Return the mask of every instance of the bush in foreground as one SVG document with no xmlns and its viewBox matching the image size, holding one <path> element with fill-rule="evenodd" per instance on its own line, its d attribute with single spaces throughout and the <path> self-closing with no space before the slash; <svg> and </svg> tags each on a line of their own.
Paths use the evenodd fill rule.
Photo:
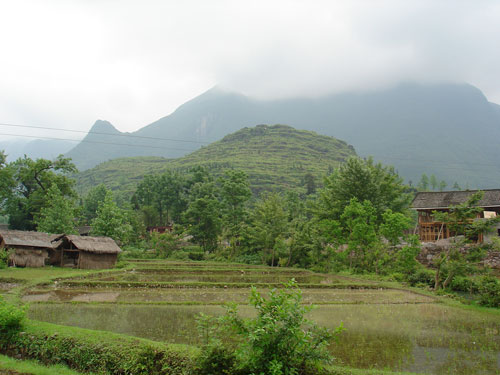
<svg viewBox="0 0 500 375">
<path fill-rule="evenodd" d="M 332 359 L 327 346 L 343 329 L 342 324 L 334 332 L 318 326 L 313 322 L 305 318 L 305 314 L 313 307 L 301 305 L 302 295 L 293 278 L 284 289 L 272 290 L 268 299 L 264 298 L 256 289 L 252 288 L 250 302 L 257 311 L 257 317 L 250 319 L 244 319 L 239 316 L 235 305 L 229 306 L 225 316 L 217 318 L 202 315 L 198 322 L 205 344 L 199 360 L 199 373 L 203 375 L 228 374 L 239 374 L 300 375 L 321 373 L 324 369 L 324 365 L 330 363 Z"/>
<path fill-rule="evenodd" d="M 7 302 L 0 296 L 0 340 L 7 340 L 22 330 L 25 318 L 25 310 Z"/>
</svg>

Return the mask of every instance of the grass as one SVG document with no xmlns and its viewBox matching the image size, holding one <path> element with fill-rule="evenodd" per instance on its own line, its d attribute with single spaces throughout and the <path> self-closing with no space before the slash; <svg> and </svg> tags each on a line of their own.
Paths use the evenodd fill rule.
<svg viewBox="0 0 500 375">
<path fill-rule="evenodd" d="M 45 366 L 35 361 L 27 360 L 17 360 L 0 354 L 0 374 L 11 375 L 76 375 L 81 373 L 72 370 L 62 365 Z"/>
</svg>

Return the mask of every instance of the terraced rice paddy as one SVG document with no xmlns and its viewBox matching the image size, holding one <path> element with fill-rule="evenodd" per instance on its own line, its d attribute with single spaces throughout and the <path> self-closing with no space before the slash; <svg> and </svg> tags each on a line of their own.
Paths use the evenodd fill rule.
<svg viewBox="0 0 500 375">
<path fill-rule="evenodd" d="M 227 302 L 239 302 L 241 315 L 250 316 L 255 313 L 247 304 L 250 285 L 255 285 L 265 294 L 268 290 L 294 277 L 303 289 L 304 302 L 319 305 L 310 314 L 310 318 L 322 325 L 334 328 L 342 322 L 346 329 L 338 343 L 332 343 L 331 350 L 339 363 L 360 368 L 379 368 L 437 374 L 500 374 L 500 314 L 486 311 L 470 310 L 441 303 L 439 299 L 407 290 L 386 288 L 376 283 L 345 277 L 317 274 L 303 270 L 284 269 L 217 263 L 137 261 L 131 270 L 98 273 L 92 276 L 63 279 L 27 290 L 22 300 L 31 302 L 29 313 L 32 318 L 55 323 L 111 331 L 158 340 L 194 344 L 198 343 L 195 320 L 198 313 L 219 314 L 224 312 L 223 304 Z"/>
</svg>

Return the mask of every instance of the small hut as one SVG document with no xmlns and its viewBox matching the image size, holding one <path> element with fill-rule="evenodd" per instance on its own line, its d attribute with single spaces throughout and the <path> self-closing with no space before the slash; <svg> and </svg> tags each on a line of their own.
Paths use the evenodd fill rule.
<svg viewBox="0 0 500 375">
<path fill-rule="evenodd" d="M 56 264 L 67 267 L 75 267 L 83 269 L 97 269 L 112 268 L 116 263 L 117 257 L 121 250 L 112 238 L 106 237 L 95 237 L 72 235 L 65 235 L 54 239 L 53 244 L 55 249 L 51 260 L 51 264 Z"/>
<path fill-rule="evenodd" d="M 50 251 L 52 250 L 52 245 L 51 240 L 56 236 L 45 233 L 13 230 L 0 230 L 0 247 L 12 251 L 11 255 L 9 257 L 9 263 L 14 266 L 23 267 L 43 267 L 48 259 Z"/>
</svg>

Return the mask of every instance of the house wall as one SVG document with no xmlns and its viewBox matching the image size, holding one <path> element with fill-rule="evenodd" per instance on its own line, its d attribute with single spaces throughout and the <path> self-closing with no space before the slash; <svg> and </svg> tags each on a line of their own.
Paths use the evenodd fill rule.
<svg viewBox="0 0 500 375">
<path fill-rule="evenodd" d="M 47 263 L 51 265 L 60 265 L 61 263 L 61 249 L 50 249 L 48 253 L 48 259 Z"/>
<path fill-rule="evenodd" d="M 9 248 L 13 251 L 9 258 L 9 263 L 14 266 L 21 267 L 44 267 L 45 261 L 48 257 L 48 249 L 38 249 L 16 248 Z"/>
<path fill-rule="evenodd" d="M 82 269 L 99 269 L 112 268 L 115 266 L 117 259 L 117 254 L 105 254 L 93 253 L 82 251 L 80 251 L 79 263 L 78 267 Z"/>
</svg>

